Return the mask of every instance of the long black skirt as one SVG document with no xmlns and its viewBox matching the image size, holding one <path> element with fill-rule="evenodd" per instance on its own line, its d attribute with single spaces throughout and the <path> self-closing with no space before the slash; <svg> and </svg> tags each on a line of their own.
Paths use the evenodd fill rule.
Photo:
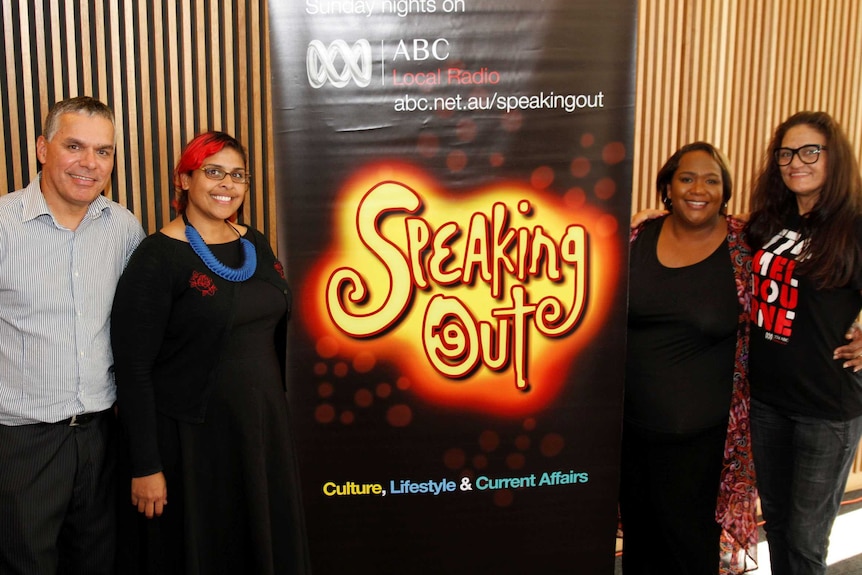
<svg viewBox="0 0 862 575">
<path fill-rule="evenodd" d="M 269 285 L 252 280 L 244 284 L 230 339 L 218 361 L 217 382 L 208 401 L 205 422 L 196 425 L 160 415 L 158 423 L 160 451 L 168 488 L 168 503 L 161 517 L 148 520 L 130 505 L 128 480 L 120 490 L 121 522 L 118 562 L 120 573 L 205 575 L 225 573 L 286 574 L 306 573 L 308 561 L 298 483 L 298 475 L 279 363 L 273 345 L 273 330 L 282 312 L 278 295 Z"/>
</svg>

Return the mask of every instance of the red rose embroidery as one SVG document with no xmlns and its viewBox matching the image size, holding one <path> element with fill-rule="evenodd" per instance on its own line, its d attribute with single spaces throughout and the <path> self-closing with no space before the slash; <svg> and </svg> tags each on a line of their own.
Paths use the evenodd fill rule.
<svg viewBox="0 0 862 575">
<path fill-rule="evenodd" d="M 213 296 L 217 291 L 217 287 L 209 276 L 193 270 L 193 272 L 189 282 L 190 287 L 194 288 L 200 291 L 203 296 Z"/>
<path fill-rule="evenodd" d="M 285 275 L 283 266 L 280 261 L 275 260 L 274 267 L 282 279 L 285 279 Z"/>
</svg>

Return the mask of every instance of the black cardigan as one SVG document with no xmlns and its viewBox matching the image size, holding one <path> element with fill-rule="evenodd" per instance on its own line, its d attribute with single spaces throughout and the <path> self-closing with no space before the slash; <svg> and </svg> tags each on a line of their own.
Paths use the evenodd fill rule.
<svg viewBox="0 0 862 575">
<path fill-rule="evenodd" d="M 130 439 L 133 476 L 149 475 L 162 469 L 157 444 L 156 412 L 181 421 L 200 422 L 204 420 L 209 395 L 213 385 L 221 351 L 228 337 L 228 328 L 232 323 L 238 291 L 236 283 L 222 279 L 210 271 L 186 242 L 158 233 L 145 238 L 133 255 L 117 286 L 111 319 L 111 331 L 119 412 Z M 251 227 L 245 237 L 255 245 L 258 261 L 254 277 L 271 283 L 283 292 L 290 310 L 290 294 L 281 265 L 276 259 L 265 237 Z M 284 362 L 286 315 L 277 329 L 276 353 Z"/>
</svg>

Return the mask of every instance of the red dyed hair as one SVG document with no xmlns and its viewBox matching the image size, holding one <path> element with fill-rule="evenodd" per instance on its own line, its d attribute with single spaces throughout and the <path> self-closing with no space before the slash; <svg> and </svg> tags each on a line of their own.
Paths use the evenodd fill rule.
<svg viewBox="0 0 862 575">
<path fill-rule="evenodd" d="M 179 158 L 173 173 L 173 181 L 175 196 L 172 205 L 178 215 L 184 214 L 188 204 L 188 197 L 183 188 L 180 175 L 185 174 L 190 174 L 202 166 L 205 160 L 225 148 L 236 150 L 242 156 L 244 165 L 247 166 L 247 155 L 245 149 L 239 141 L 227 133 L 216 131 L 210 131 L 199 134 L 186 145 Z"/>
</svg>

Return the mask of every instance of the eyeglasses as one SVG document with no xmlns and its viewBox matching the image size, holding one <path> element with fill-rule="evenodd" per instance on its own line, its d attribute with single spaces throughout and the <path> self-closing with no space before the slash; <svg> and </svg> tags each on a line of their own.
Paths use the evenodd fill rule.
<svg viewBox="0 0 862 575">
<path fill-rule="evenodd" d="M 232 181 L 239 184 L 248 184 L 251 178 L 251 175 L 243 171 L 228 172 L 220 168 L 212 166 L 206 166 L 199 168 L 207 178 L 217 181 L 222 181 L 226 176 L 230 176 Z"/>
<path fill-rule="evenodd" d="M 805 164 L 813 164 L 817 162 L 823 150 L 827 150 L 827 147 L 819 144 L 812 144 L 803 146 L 795 149 L 783 147 L 775 150 L 774 156 L 776 163 L 780 166 L 785 166 L 791 163 L 794 155 L 798 155 L 799 159 Z"/>
</svg>

